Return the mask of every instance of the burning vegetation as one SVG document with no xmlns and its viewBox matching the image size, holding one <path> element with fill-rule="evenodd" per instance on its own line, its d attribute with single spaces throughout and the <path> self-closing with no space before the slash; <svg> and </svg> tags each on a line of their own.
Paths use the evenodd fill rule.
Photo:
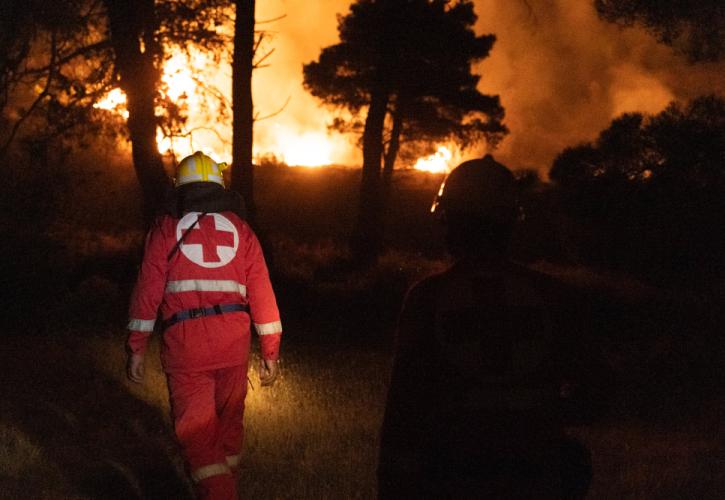
<svg viewBox="0 0 725 500">
<path fill-rule="evenodd" d="M 0 155 L 7 174 L 0 191 L 2 241 L 0 271 L 9 294 L 0 357 L 4 397 L 0 410 L 0 491 L 41 498 L 136 496 L 185 498 L 191 491 L 168 426 L 168 395 L 160 365 L 149 364 L 147 388 L 132 387 L 123 377 L 125 305 L 137 270 L 145 228 L 169 189 L 172 164 L 197 149 L 235 165 L 227 186 L 243 195 L 262 239 L 290 341 L 283 347 L 281 384 L 273 390 L 250 391 L 247 452 L 240 488 L 247 497 L 375 497 L 376 435 L 383 417 L 396 318 L 405 292 L 415 281 L 449 266 L 440 227 L 429 208 L 445 174 L 461 162 L 488 152 L 514 171 L 518 205 L 509 253 L 517 261 L 573 289 L 572 316 L 591 326 L 592 349 L 600 349 L 618 377 L 610 413 L 603 420 L 568 429 L 591 448 L 595 471 L 590 498 L 717 498 L 725 488 L 719 457 L 725 453 L 722 354 L 722 293 L 725 280 L 725 75 L 721 2 L 536 0 L 518 1 L 369 0 L 283 1 L 249 1 L 101 0 L 8 0 L 0 6 Z"/>
</svg>

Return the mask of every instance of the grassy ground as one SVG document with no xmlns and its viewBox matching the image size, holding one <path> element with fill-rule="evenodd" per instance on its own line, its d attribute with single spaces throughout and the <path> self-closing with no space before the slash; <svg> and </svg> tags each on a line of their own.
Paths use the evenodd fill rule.
<svg viewBox="0 0 725 500">
<path fill-rule="evenodd" d="M 189 491 L 167 423 L 158 408 L 135 396 L 120 380 L 115 369 L 110 377 L 97 366 L 112 367 L 121 358 L 122 350 L 118 345 L 109 345 L 100 353 L 91 353 L 89 344 L 75 332 L 59 330 L 53 337 L 38 336 L 4 338 L 2 346 L 2 386 L 4 390 L 0 414 L 0 463 L 9 465 L 0 469 L 0 496 L 4 498 L 99 498 L 118 499 L 141 498 L 190 498 Z"/>
<path fill-rule="evenodd" d="M 325 352 L 289 354 L 285 363 L 282 383 L 271 390 L 257 389 L 250 394 L 247 424 L 247 444 L 241 489 L 243 498 L 374 498 L 377 445 L 377 433 L 382 417 L 385 388 L 385 376 L 388 372 L 387 358 L 379 353 L 329 351 Z"/>
<path fill-rule="evenodd" d="M 286 329 L 281 380 L 272 388 L 260 388 L 252 371 L 246 418 L 246 441 L 240 490 L 244 498 L 374 498 L 377 441 L 391 359 L 391 336 L 404 289 L 415 279 L 446 267 L 438 246 L 429 243 L 440 236 L 426 214 L 439 178 L 405 174 L 396 185 L 394 217 L 390 220 L 388 240 L 394 249 L 383 257 L 378 267 L 368 272 L 341 270 L 330 264 L 345 258 L 340 243 L 350 225 L 358 171 L 278 170 L 259 175 L 259 201 L 270 247 L 274 252 L 274 277 Z M 191 490 L 170 429 L 168 395 L 153 343 L 144 387 L 131 384 L 124 378 L 124 311 L 141 236 L 130 223 L 118 228 L 105 227 L 100 212 L 110 208 L 106 199 L 97 212 L 79 210 L 55 221 L 41 238 L 27 225 L 28 250 L 13 264 L 24 271 L 13 284 L 19 321 L 0 340 L 0 498 L 80 499 L 99 498 L 191 498 Z M 721 365 L 724 354 L 718 300 L 709 301 L 679 292 L 656 290 L 620 276 L 601 276 L 583 268 L 566 268 L 543 263 L 537 268 L 608 299 L 591 308 L 595 338 L 620 378 L 610 414 L 599 422 L 570 430 L 591 448 L 595 472 L 590 497 L 594 499 L 722 499 L 725 494 L 725 401 Z M 46 294 L 30 285 L 44 279 Z"/>
<path fill-rule="evenodd" d="M 593 499 L 713 499 L 721 499 L 725 487 L 724 436 L 719 429 L 722 415 L 722 402 L 715 407 L 709 408 L 707 416 L 692 419 L 679 425 L 653 425 L 645 420 L 637 419 L 627 419 L 604 423 L 591 428 L 571 431 L 589 446 L 593 453 L 594 481 L 588 498 Z"/>
<path fill-rule="evenodd" d="M 189 489 L 168 424 L 168 398 L 163 374 L 151 350 L 146 383 L 142 388 L 126 382 L 123 377 L 122 330 L 84 339 L 35 338 L 32 345 L 4 345 L 1 361 L 17 382 L 3 397 L 0 429 L 0 498 L 189 498 Z M 240 489 L 243 498 L 374 498 L 377 433 L 382 415 L 390 358 L 385 350 L 341 349 L 331 346 L 305 346 L 293 342 L 285 348 L 282 379 L 272 388 L 260 388 L 253 373 L 247 404 L 244 465 Z M 589 498 L 598 499 L 716 499 L 725 491 L 725 438 L 721 424 L 725 406 L 722 401 L 712 400 L 683 410 L 670 407 L 657 417 L 639 417 L 626 410 L 626 402 L 600 423 L 570 430 L 592 449 L 595 475 Z"/>
</svg>

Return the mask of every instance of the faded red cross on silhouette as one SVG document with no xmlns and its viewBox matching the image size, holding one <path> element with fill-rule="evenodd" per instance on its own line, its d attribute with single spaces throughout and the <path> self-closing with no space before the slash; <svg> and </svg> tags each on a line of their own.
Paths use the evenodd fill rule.
<svg viewBox="0 0 725 500">
<path fill-rule="evenodd" d="M 234 233 L 227 231 L 220 231 L 216 229 L 215 218 L 212 216 L 204 216 L 195 226 L 184 242 L 184 244 L 201 244 L 203 252 L 203 262 L 220 262 L 221 260 L 217 248 L 220 246 L 234 247 Z"/>
</svg>

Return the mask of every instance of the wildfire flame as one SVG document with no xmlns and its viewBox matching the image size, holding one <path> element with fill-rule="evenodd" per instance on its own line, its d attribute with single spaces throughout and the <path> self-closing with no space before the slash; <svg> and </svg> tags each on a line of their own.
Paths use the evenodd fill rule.
<svg viewBox="0 0 725 500">
<path fill-rule="evenodd" d="M 128 118 L 128 111 L 126 107 L 126 94 L 119 88 L 114 88 L 102 99 L 95 103 L 93 107 L 97 109 L 103 109 L 116 112 L 126 119 Z"/>
<path fill-rule="evenodd" d="M 280 149 L 278 153 L 279 158 L 287 164 L 292 166 L 317 167 L 324 165 L 328 165 L 332 163 L 332 157 L 333 145 L 325 134 L 317 132 L 307 132 L 297 133 L 287 130 L 278 130 Z"/>
<path fill-rule="evenodd" d="M 225 62 L 217 63 L 200 51 L 176 51 L 165 63 L 161 79 L 163 96 L 174 102 L 185 104 L 188 110 L 188 118 L 184 126 L 188 132 L 182 137 L 168 137 L 159 129 L 157 133 L 157 143 L 160 153 L 172 153 L 179 159 L 198 150 L 203 150 L 219 161 L 229 161 L 231 156 L 231 118 L 219 111 L 219 104 L 211 101 L 199 81 L 200 75 L 204 75 L 204 86 L 211 88 L 229 102 L 231 93 L 230 73 L 222 71 Z M 336 158 L 348 157 L 351 144 L 341 136 L 331 136 L 326 131 L 303 130 L 280 119 L 271 125 L 261 142 L 256 136 L 254 154 L 257 158 L 270 154 L 290 166 L 317 167 L 333 164 Z M 448 147 L 440 145 L 435 153 L 416 162 L 413 168 L 434 173 L 449 172 L 454 155 Z M 98 109 L 108 110 L 127 118 L 126 96 L 120 88 L 114 88 L 93 106 Z"/>
<path fill-rule="evenodd" d="M 189 56 L 184 53 L 176 53 L 166 61 L 161 79 L 168 88 L 165 95 L 173 100 L 177 100 L 183 96 L 190 98 L 196 94 L 198 85 L 194 78 L 190 68 L 197 67 L 203 67 L 207 65 L 209 61 L 201 53 L 195 52 Z"/>
<path fill-rule="evenodd" d="M 425 171 L 432 173 L 448 173 L 452 168 L 451 163 L 453 159 L 453 153 L 447 146 L 439 146 L 435 153 L 424 158 L 418 159 L 414 166 L 415 169 Z"/>
</svg>

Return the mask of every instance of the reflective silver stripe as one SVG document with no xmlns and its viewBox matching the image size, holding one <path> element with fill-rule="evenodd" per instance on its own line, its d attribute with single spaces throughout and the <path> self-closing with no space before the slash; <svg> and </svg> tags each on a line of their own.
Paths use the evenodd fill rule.
<svg viewBox="0 0 725 500">
<path fill-rule="evenodd" d="M 147 320 L 137 319 L 130 319 L 126 329 L 133 331 L 148 332 L 152 332 L 154 328 L 155 323 L 155 319 L 151 320 Z"/>
<path fill-rule="evenodd" d="M 237 467 L 238 467 L 241 461 L 241 454 L 237 454 L 237 455 L 226 456 L 226 462 L 228 466 L 232 468 Z"/>
<path fill-rule="evenodd" d="M 280 321 L 274 321 L 274 322 L 259 324 L 254 322 L 254 325 L 258 335 L 264 335 L 280 333 L 282 332 L 282 325 Z"/>
<path fill-rule="evenodd" d="M 231 471 L 229 467 L 226 463 L 217 463 L 203 466 L 191 472 L 191 476 L 194 482 L 198 482 L 210 477 L 218 475 L 227 474 L 231 474 Z"/>
<path fill-rule="evenodd" d="M 166 293 L 177 293 L 190 291 L 219 292 L 237 292 L 246 298 L 246 286 L 233 280 L 177 280 L 168 282 L 166 288 Z"/>
</svg>

